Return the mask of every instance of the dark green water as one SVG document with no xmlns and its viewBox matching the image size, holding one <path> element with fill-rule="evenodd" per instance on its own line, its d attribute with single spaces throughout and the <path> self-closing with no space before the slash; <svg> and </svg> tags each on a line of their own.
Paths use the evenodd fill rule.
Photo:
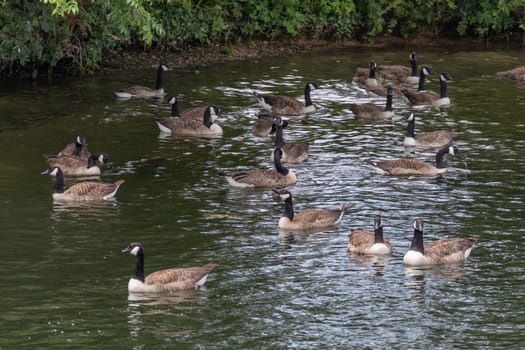
<svg viewBox="0 0 525 350">
<path fill-rule="evenodd" d="M 285 58 L 222 63 L 196 69 L 179 69 L 164 75 L 166 91 L 179 96 L 181 109 L 211 103 L 222 105 L 224 137 L 215 140 L 161 138 L 153 118 L 169 116 L 169 107 L 154 100 L 116 100 L 112 91 L 134 84 L 152 85 L 155 71 L 126 72 L 52 85 L 11 82 L 0 83 L 0 197 L 1 279 L 0 348 L 96 348 L 149 349 L 171 348 L 212 349 L 284 348 L 308 349 L 389 348 L 521 348 L 525 346 L 525 282 L 523 226 L 525 187 L 525 88 L 510 81 L 495 78 L 494 73 L 524 64 L 524 51 L 417 50 L 420 63 L 431 65 L 437 72 L 448 71 L 455 80 L 448 86 L 453 105 L 442 109 L 416 109 L 417 131 L 454 127 L 458 132 L 457 143 L 467 162 L 449 158 L 450 171 L 440 177 L 403 179 L 380 176 L 362 162 L 366 159 L 402 158 L 405 122 L 366 124 L 355 122 L 348 103 L 384 100 L 370 95 L 351 82 L 354 68 L 374 58 L 379 62 L 407 64 L 410 48 L 395 51 L 375 50 L 336 51 Z M 305 120 L 293 121 L 284 134 L 288 141 L 310 141 L 310 157 L 306 163 L 293 166 L 299 180 L 292 188 L 297 210 L 315 207 L 335 207 L 345 201 L 350 206 L 338 229 L 313 234 L 281 235 L 276 225 L 283 208 L 277 196 L 268 190 L 231 189 L 218 172 L 268 166 L 272 140 L 254 137 L 249 130 L 260 110 L 250 92 L 255 89 L 301 96 L 305 81 L 312 80 L 322 86 L 311 95 L 319 110 Z M 104 181 L 126 180 L 113 202 L 66 206 L 51 200 L 53 179 L 39 174 L 47 167 L 42 154 L 57 152 L 77 134 L 87 135 L 90 150 L 108 152 L 111 161 L 100 178 Z M 200 265 L 213 261 L 220 263 L 203 289 L 156 297 L 128 297 L 127 282 L 135 264 L 133 257 L 119 253 L 132 240 L 145 244 L 147 272 L 170 267 Z M 426 239 L 473 235 L 481 238 L 466 264 L 417 271 L 405 269 L 401 259 L 411 243 L 413 219 L 418 217 L 426 219 Z M 367 259 L 350 256 L 345 249 L 350 228 L 372 227 L 374 213 L 381 213 L 395 253 L 386 259 Z M 411 109 L 403 99 L 393 100 L 398 116 Z M 433 161 L 433 151 L 417 150 L 417 158 Z M 426 87 L 439 90 L 436 75 Z"/>
</svg>

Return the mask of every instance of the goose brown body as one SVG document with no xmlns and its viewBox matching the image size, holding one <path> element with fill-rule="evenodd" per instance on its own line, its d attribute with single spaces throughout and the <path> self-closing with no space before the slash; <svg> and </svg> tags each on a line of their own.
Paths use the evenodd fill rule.
<svg viewBox="0 0 525 350">
<path fill-rule="evenodd" d="M 417 70 L 417 58 L 415 52 L 410 52 L 409 58 L 410 68 L 402 65 L 379 65 L 377 68 L 382 78 L 386 80 L 393 80 L 398 81 L 404 83 L 409 83 L 411 84 L 418 83 L 419 78 Z"/>
<path fill-rule="evenodd" d="M 423 243 L 423 219 L 417 219 L 414 223 L 414 235 L 412 241 L 411 247 L 404 256 L 403 261 L 405 265 L 414 266 L 425 266 L 464 262 L 468 257 L 474 245 L 478 241 L 478 237 L 455 238 L 436 240 L 426 244 Z"/>
<path fill-rule="evenodd" d="M 415 136 L 415 117 L 412 112 L 409 112 L 407 118 L 408 122 L 407 129 L 403 144 L 408 147 L 416 147 L 439 148 L 447 145 L 454 141 L 456 134 L 453 129 L 443 130 L 435 130 L 437 131 L 419 133 Z"/>
<path fill-rule="evenodd" d="M 201 117 L 200 121 L 192 118 L 170 117 L 157 119 L 156 121 L 159 128 L 162 132 L 174 135 L 189 136 L 194 136 L 213 137 L 222 135 L 223 131 L 221 127 L 212 121 L 218 108 L 216 106 L 210 105 L 205 110 Z"/>
<path fill-rule="evenodd" d="M 305 101 L 304 103 L 292 97 L 280 95 L 266 94 L 261 94 L 253 91 L 253 93 L 263 108 L 277 115 L 284 115 L 295 116 L 315 112 L 315 107 L 311 100 L 311 90 L 318 88 L 316 84 L 312 82 L 308 82 L 305 87 L 304 92 L 304 97 Z"/>
<path fill-rule="evenodd" d="M 521 66 L 507 71 L 497 72 L 496 74 L 499 76 L 518 81 L 525 81 L 525 66 Z"/>
<path fill-rule="evenodd" d="M 351 110 L 357 120 L 368 121 L 380 121 L 385 120 L 391 118 L 394 114 L 392 106 L 393 98 L 393 90 L 391 87 L 387 87 L 388 90 L 386 102 L 386 106 L 382 107 L 372 103 L 356 104 L 351 104 Z"/>
<path fill-rule="evenodd" d="M 101 169 L 96 164 L 97 161 L 102 164 L 105 164 L 107 161 L 107 156 L 104 154 L 100 154 L 96 153 L 89 156 L 87 160 L 75 156 L 69 155 L 62 155 L 51 158 L 48 158 L 48 163 L 49 167 L 59 167 L 62 171 L 64 175 L 71 176 L 80 176 L 101 175 Z"/>
<path fill-rule="evenodd" d="M 281 163 L 282 150 L 280 148 L 276 148 L 273 155 L 274 163 L 274 169 L 255 169 L 230 173 L 225 175 L 227 182 L 233 187 L 264 187 L 269 188 L 284 187 L 296 183 L 297 179 L 295 174 L 291 170 L 284 167 Z"/>
<path fill-rule="evenodd" d="M 403 90 L 403 93 L 412 105 L 421 105 L 444 106 L 450 104 L 450 99 L 447 94 L 447 81 L 451 80 L 451 77 L 446 73 L 442 73 L 440 77 L 440 95 L 432 91 L 424 91 L 424 89 L 419 89 L 415 91 L 407 89 Z"/>
<path fill-rule="evenodd" d="M 338 224 L 342 218 L 347 207 L 344 203 L 337 209 L 308 209 L 296 214 L 293 208 L 293 202 L 291 193 L 285 189 L 280 191 L 274 191 L 284 200 L 285 206 L 285 211 L 283 215 L 279 220 L 279 224 L 278 225 L 280 229 L 293 231 L 298 230 L 302 230 L 306 231 L 330 227 Z"/>
<path fill-rule="evenodd" d="M 455 146 L 448 146 L 439 150 L 436 154 L 436 166 L 423 161 L 411 158 L 406 158 L 374 162 L 366 161 L 375 168 L 378 173 L 385 175 L 434 175 L 446 172 L 443 159 L 445 154 L 460 156 L 459 149 Z"/>
<path fill-rule="evenodd" d="M 49 169 L 44 174 L 56 177 L 53 196 L 54 200 L 75 201 L 106 200 L 114 197 L 120 186 L 125 180 L 119 180 L 114 183 L 88 182 L 83 182 L 73 185 L 67 189 L 64 189 L 64 176 L 60 168 L 54 167 Z"/>
<path fill-rule="evenodd" d="M 308 157 L 308 151 L 309 147 L 308 143 L 285 143 L 283 136 L 283 130 L 287 123 L 279 117 L 276 117 L 272 126 L 272 130 L 275 134 L 275 138 L 274 142 L 276 147 L 281 147 L 283 154 L 282 152 L 281 162 L 296 163 L 300 163 L 305 161 Z"/>
<path fill-rule="evenodd" d="M 140 243 L 131 243 L 128 247 L 121 251 L 136 256 L 136 267 L 134 273 L 128 283 L 128 291 L 132 293 L 153 293 L 172 292 L 180 290 L 196 289 L 202 287 L 206 281 L 208 274 L 219 264 L 212 263 L 202 266 L 174 268 L 166 269 L 154 272 L 144 277 L 144 249 Z"/>
<path fill-rule="evenodd" d="M 364 229 L 352 229 L 349 235 L 347 247 L 348 251 L 356 254 L 373 255 L 386 255 L 392 253 L 392 248 L 389 240 L 383 237 L 383 227 L 381 217 L 380 215 L 376 215 L 374 219 L 374 232 Z"/>
<path fill-rule="evenodd" d="M 85 137 L 81 136 L 77 136 L 75 141 L 65 146 L 63 150 L 62 150 L 54 156 L 50 156 L 47 158 L 51 158 L 63 155 L 74 156 L 78 157 L 87 161 L 90 155 L 90 153 L 87 146 L 87 142 Z"/>
<path fill-rule="evenodd" d="M 170 70 L 166 65 L 161 63 L 158 67 L 157 72 L 156 80 L 156 84 L 154 89 L 149 87 L 139 85 L 135 85 L 115 92 L 116 96 L 120 98 L 138 98 L 161 97 L 165 95 L 164 90 L 162 86 L 162 72 Z"/>
</svg>

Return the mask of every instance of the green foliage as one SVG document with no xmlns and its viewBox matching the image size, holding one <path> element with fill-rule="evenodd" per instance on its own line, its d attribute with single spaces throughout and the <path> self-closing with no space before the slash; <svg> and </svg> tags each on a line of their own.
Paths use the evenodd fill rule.
<svg viewBox="0 0 525 350">
<path fill-rule="evenodd" d="M 485 37 L 523 31 L 525 27 L 525 0 L 277 0 L 55 0 L 2 0 L 0 6 L 0 78 L 25 74 L 35 77 L 38 72 L 44 70 L 50 74 L 62 67 L 72 67 L 82 73 L 97 69 L 104 53 L 130 46 L 168 50 L 178 50 L 190 46 L 220 45 L 227 48 L 230 43 L 255 40 L 296 39 L 303 36 L 313 39 L 352 38 L 372 40 L 378 35 L 387 34 L 408 38 L 420 34 L 422 29 L 431 29 L 434 35 L 454 31 L 459 35 L 471 35 Z"/>
</svg>

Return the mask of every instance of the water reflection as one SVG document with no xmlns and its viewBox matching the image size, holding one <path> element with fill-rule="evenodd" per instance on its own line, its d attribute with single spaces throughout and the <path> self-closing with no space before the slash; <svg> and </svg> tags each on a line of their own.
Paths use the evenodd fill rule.
<svg viewBox="0 0 525 350">
<path fill-rule="evenodd" d="M 119 202 L 114 198 L 108 200 L 78 201 L 67 201 L 53 200 L 53 209 L 50 216 L 53 221 L 60 221 L 90 217 L 108 217 L 112 216 L 114 217 L 119 216 Z"/>
<path fill-rule="evenodd" d="M 356 264 L 361 267 L 373 270 L 375 276 L 384 276 L 385 272 L 385 268 L 389 263 L 391 259 L 391 255 L 378 256 L 380 255 L 368 255 L 358 254 L 351 252 L 347 252 L 351 263 Z"/>
</svg>

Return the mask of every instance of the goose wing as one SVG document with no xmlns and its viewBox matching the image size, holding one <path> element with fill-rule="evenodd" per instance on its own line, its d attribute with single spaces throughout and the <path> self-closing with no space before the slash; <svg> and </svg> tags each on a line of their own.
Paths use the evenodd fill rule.
<svg viewBox="0 0 525 350">
<path fill-rule="evenodd" d="M 113 183 L 86 182 L 78 183 L 68 188 L 68 189 L 63 193 L 74 197 L 83 197 L 102 198 L 116 191 L 120 185 L 125 181 L 119 179 L 117 182 Z"/>
<path fill-rule="evenodd" d="M 164 118 L 157 120 L 157 122 L 168 128 L 172 130 L 173 133 L 182 133 L 186 130 L 195 130 L 201 128 L 201 127 L 206 128 L 202 121 L 202 114 L 200 121 L 189 118 L 180 118 L 174 117 Z"/>
<path fill-rule="evenodd" d="M 408 100 L 414 105 L 422 105 L 431 104 L 436 100 L 440 98 L 439 94 L 436 93 L 431 91 L 414 91 L 406 89 L 402 91 L 404 92 L 403 93 Z"/>
<path fill-rule="evenodd" d="M 416 135 L 416 140 L 419 145 L 431 147 L 439 147 L 444 146 L 448 144 L 454 140 L 455 136 L 455 130 L 440 130 L 436 131 L 423 133 Z"/>
<path fill-rule="evenodd" d="M 337 209 L 309 209 L 301 212 L 295 215 L 293 220 L 297 222 L 311 223 L 313 226 L 311 227 L 322 226 L 333 225 L 337 223 L 342 215 L 342 211 Z"/>
<path fill-rule="evenodd" d="M 478 237 L 469 237 L 465 238 L 455 238 L 433 241 L 425 244 L 425 256 L 427 256 L 434 261 L 438 263 L 451 263 L 464 261 L 469 254 L 465 252 L 472 248 L 474 244 L 478 241 Z"/>
<path fill-rule="evenodd" d="M 368 230 L 364 229 L 351 229 L 349 236 L 348 245 L 348 249 L 353 252 L 363 252 L 374 244 L 374 234 Z"/>
<path fill-rule="evenodd" d="M 387 160 L 374 163 L 373 165 L 383 170 L 392 175 L 415 174 L 424 174 L 431 173 L 436 168 L 430 164 L 416 159 L 408 158 L 403 158 L 401 159 L 391 160 Z"/>
<path fill-rule="evenodd" d="M 401 65 L 380 65 L 376 68 L 380 73 L 382 78 L 389 80 L 400 80 L 407 76 L 411 74 L 411 68 Z"/>
<path fill-rule="evenodd" d="M 287 180 L 287 177 L 283 175 L 272 169 L 255 169 L 251 170 L 233 173 L 227 175 L 237 182 L 245 183 L 257 187 L 271 187 L 285 185 L 289 184 Z"/>
<path fill-rule="evenodd" d="M 279 114 L 291 114 L 300 113 L 304 108 L 304 104 L 298 100 L 292 97 L 286 96 L 267 94 L 262 95 L 262 96 L 268 105 L 272 106 L 272 112 Z"/>
<path fill-rule="evenodd" d="M 299 162 L 303 161 L 307 158 L 307 154 L 309 146 L 308 143 L 288 143 L 283 146 L 283 161 L 290 162 Z"/>
<path fill-rule="evenodd" d="M 495 73 L 499 76 L 505 77 L 510 79 L 519 80 L 525 81 L 525 66 L 521 66 L 513 69 L 511 70 Z"/>
<path fill-rule="evenodd" d="M 373 86 L 367 87 L 367 90 L 376 94 L 380 96 L 386 96 L 387 94 L 387 87 L 389 86 L 383 85 L 379 85 L 377 86 Z M 393 96 L 395 96 L 399 97 L 404 96 L 402 90 L 403 92 L 403 88 L 394 85 L 390 85 L 393 91 Z"/>
<path fill-rule="evenodd" d="M 156 284 L 172 284 L 172 283 L 187 286 L 185 287 L 176 289 L 188 289 L 195 288 L 196 283 L 211 272 L 219 264 L 211 263 L 204 266 L 180 268 L 174 268 L 162 270 L 149 274 L 145 279 L 145 283 L 149 285 Z"/>
<path fill-rule="evenodd" d="M 56 157 L 52 158 L 48 158 L 48 163 L 50 167 L 71 168 L 76 168 L 87 167 L 87 160 L 76 156 L 61 154 L 63 155 L 57 155 Z"/>
<path fill-rule="evenodd" d="M 180 113 L 180 118 L 185 118 L 194 119 L 198 121 L 202 122 L 203 118 L 203 116 L 207 108 L 208 107 L 196 107 L 188 109 L 187 109 Z"/>
<path fill-rule="evenodd" d="M 265 137 L 270 135 L 270 133 L 274 119 L 271 117 L 263 116 L 265 117 L 259 117 L 255 122 L 251 129 L 253 134 L 260 137 Z"/>
<path fill-rule="evenodd" d="M 128 88 L 123 89 L 119 92 L 124 92 L 133 95 L 150 94 L 155 93 L 155 90 L 151 88 L 144 86 L 139 85 L 135 85 Z"/>
</svg>

